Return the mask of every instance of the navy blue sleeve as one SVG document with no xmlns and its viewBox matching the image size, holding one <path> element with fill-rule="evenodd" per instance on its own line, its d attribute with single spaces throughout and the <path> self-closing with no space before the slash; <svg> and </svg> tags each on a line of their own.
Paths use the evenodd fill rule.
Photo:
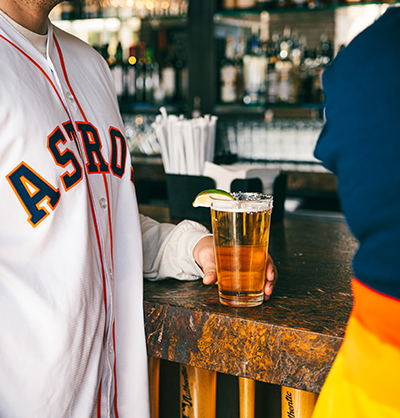
<svg viewBox="0 0 400 418">
<path fill-rule="evenodd" d="M 338 177 L 339 193 L 345 217 L 350 229 L 361 244 L 353 260 L 353 269 L 356 278 L 380 292 L 400 299 L 400 79 L 400 8 L 393 7 L 388 9 L 385 14 L 355 38 L 349 45 L 340 52 L 323 74 L 323 85 L 326 96 L 325 116 L 326 122 L 315 149 L 315 156 Z"/>
</svg>

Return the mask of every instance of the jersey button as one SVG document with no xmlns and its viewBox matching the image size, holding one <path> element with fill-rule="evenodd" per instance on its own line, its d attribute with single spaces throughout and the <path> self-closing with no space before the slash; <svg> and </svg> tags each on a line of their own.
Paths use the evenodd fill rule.
<svg viewBox="0 0 400 418">
<path fill-rule="evenodd" d="M 101 208 L 106 209 L 108 204 L 107 205 L 107 201 L 106 198 L 101 198 L 99 201 Z"/>
<path fill-rule="evenodd" d="M 66 93 L 66 97 L 67 99 L 70 103 L 74 103 L 75 101 L 72 95 L 68 90 Z"/>
</svg>

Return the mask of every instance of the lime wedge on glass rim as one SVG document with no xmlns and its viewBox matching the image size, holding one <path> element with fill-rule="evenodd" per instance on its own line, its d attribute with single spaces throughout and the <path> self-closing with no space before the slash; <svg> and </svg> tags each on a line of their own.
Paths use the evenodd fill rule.
<svg viewBox="0 0 400 418">
<path fill-rule="evenodd" d="M 223 190 L 217 189 L 209 189 L 199 193 L 194 200 L 192 204 L 193 207 L 210 207 L 212 198 L 215 197 L 221 199 L 230 200 L 234 200 L 234 198 L 230 193 Z"/>
</svg>

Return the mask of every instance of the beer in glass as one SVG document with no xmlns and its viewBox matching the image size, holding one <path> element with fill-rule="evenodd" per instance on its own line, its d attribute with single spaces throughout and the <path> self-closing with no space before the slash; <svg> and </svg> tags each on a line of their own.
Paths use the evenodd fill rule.
<svg viewBox="0 0 400 418">
<path fill-rule="evenodd" d="M 273 201 L 272 196 L 259 193 L 240 193 L 232 193 L 234 200 L 221 199 L 217 195 L 211 199 L 211 215 L 214 240 L 219 298 L 222 304 L 237 307 L 249 307 L 259 305 L 263 303 L 264 288 L 266 277 L 270 225 Z"/>
</svg>

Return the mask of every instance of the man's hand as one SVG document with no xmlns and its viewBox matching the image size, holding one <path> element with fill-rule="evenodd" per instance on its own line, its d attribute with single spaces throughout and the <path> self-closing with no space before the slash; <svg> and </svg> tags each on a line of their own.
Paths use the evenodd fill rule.
<svg viewBox="0 0 400 418">
<path fill-rule="evenodd" d="M 204 273 L 203 283 L 207 285 L 215 283 L 217 279 L 216 272 L 216 268 L 213 238 L 212 236 L 206 236 L 197 243 L 193 251 L 193 257 Z M 277 276 L 278 276 L 276 267 L 270 255 L 268 254 L 266 274 L 266 282 L 264 290 L 264 300 L 268 300 L 272 293 L 277 280 Z"/>
</svg>

